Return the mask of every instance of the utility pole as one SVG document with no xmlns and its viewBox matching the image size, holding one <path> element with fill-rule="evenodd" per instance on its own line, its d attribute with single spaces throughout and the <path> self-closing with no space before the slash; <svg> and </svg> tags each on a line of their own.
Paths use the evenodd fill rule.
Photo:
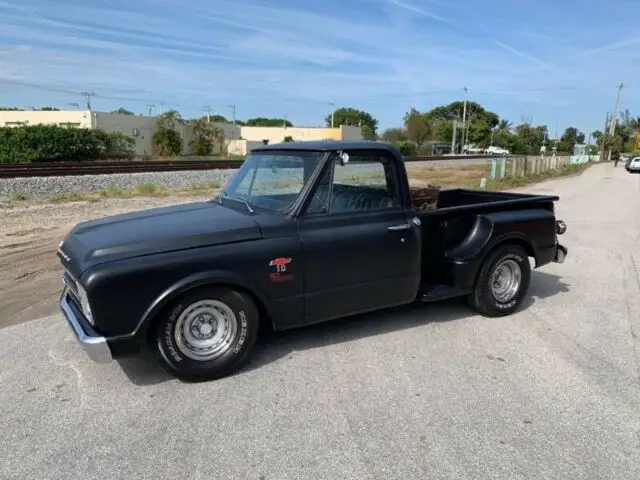
<svg viewBox="0 0 640 480">
<path fill-rule="evenodd" d="M 605 141 L 608 134 L 609 126 L 609 112 L 607 112 L 605 118 L 605 122 L 602 137 L 602 142 L 600 146 L 600 150 L 599 161 L 603 161 L 604 160 L 605 148 Z M 597 141 L 596 139 L 596 143 L 597 145 Z"/>
<path fill-rule="evenodd" d="M 87 110 L 91 111 L 91 97 L 97 95 L 93 92 L 82 92 L 82 94 L 85 98 L 85 102 Z"/>
<path fill-rule="evenodd" d="M 463 106 L 463 110 L 462 129 L 463 127 L 462 136 L 462 146 L 463 150 L 466 143 L 466 138 L 465 134 L 467 122 L 466 116 L 467 106 L 467 97 L 468 89 L 465 85 L 464 89 L 465 95 Z"/>
<path fill-rule="evenodd" d="M 211 111 L 211 107 L 209 106 L 204 106 L 203 108 L 206 114 L 207 118 L 207 123 L 210 123 Z"/>
<path fill-rule="evenodd" d="M 457 125 L 458 121 L 455 117 L 453 120 L 453 129 L 451 147 L 451 153 L 455 155 L 456 151 L 456 141 Z"/>
<path fill-rule="evenodd" d="M 161 101 L 159 102 L 160 106 L 161 114 L 164 114 L 164 110 L 165 102 L 163 101 Z"/>
<path fill-rule="evenodd" d="M 329 102 L 329 104 L 331 107 L 331 128 L 334 128 L 334 106 L 335 106 L 333 102 Z"/>
<path fill-rule="evenodd" d="M 149 107 L 149 116 L 152 116 L 155 106 L 155 104 L 146 104 L 147 107 Z"/>
<path fill-rule="evenodd" d="M 288 115 L 284 115 L 283 118 L 283 128 L 286 128 L 287 126 L 287 121 Z"/>
<path fill-rule="evenodd" d="M 230 109 L 232 113 L 232 124 L 235 124 L 236 120 L 236 105 L 229 105 L 226 107 L 230 108 Z"/>
<path fill-rule="evenodd" d="M 612 138 L 615 134 L 615 129 L 617 120 L 619 113 L 619 106 L 621 90 L 624 86 L 622 82 L 616 86 L 617 90 L 614 108 L 609 128 L 609 134 Z M 611 154 L 612 156 L 611 148 L 609 148 L 607 157 L 607 161 L 611 161 Z"/>
</svg>

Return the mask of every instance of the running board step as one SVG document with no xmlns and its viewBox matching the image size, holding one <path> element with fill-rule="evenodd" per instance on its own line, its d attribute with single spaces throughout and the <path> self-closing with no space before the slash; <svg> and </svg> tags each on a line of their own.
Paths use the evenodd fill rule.
<svg viewBox="0 0 640 480">
<path fill-rule="evenodd" d="M 418 300 L 422 302 L 432 302 L 466 295 L 468 292 L 445 285 L 428 285 L 423 288 L 418 295 Z"/>
</svg>

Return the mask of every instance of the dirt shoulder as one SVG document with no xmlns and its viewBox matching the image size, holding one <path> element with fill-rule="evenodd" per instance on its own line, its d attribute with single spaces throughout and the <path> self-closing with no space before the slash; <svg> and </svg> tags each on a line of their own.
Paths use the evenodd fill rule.
<svg viewBox="0 0 640 480">
<path fill-rule="evenodd" d="M 3 273 L 0 277 L 0 328 L 57 313 L 57 301 L 62 285 L 60 278 L 61 268 L 55 252 L 62 238 L 75 224 L 82 221 L 141 209 L 207 199 L 209 197 L 142 197 L 126 199 L 108 199 L 92 202 L 50 203 L 26 202 L 8 202 L 0 205 L 0 269 Z"/>
</svg>

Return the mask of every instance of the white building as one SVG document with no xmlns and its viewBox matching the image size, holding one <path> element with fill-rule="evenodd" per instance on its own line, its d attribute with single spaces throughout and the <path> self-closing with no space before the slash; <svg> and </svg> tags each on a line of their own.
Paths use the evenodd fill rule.
<svg viewBox="0 0 640 480">
<path fill-rule="evenodd" d="M 156 129 L 158 117 L 91 111 L 85 111 L 0 111 L 0 127 L 5 126 L 37 125 L 42 124 L 95 129 L 100 129 L 110 132 L 118 131 L 135 139 L 135 154 L 140 155 L 153 155 L 153 135 Z M 214 145 L 214 154 L 220 153 L 223 148 L 231 155 L 246 155 L 251 149 L 266 143 L 279 143 L 289 136 L 295 141 L 322 140 L 326 139 L 341 140 L 357 140 L 362 139 L 361 127 L 343 126 L 335 128 L 301 127 L 257 127 L 215 122 L 215 126 L 224 132 L 225 145 Z M 179 124 L 175 127 L 183 141 L 183 154 L 187 156 L 190 152 L 189 142 L 194 139 L 192 126 L 185 124 Z"/>
</svg>

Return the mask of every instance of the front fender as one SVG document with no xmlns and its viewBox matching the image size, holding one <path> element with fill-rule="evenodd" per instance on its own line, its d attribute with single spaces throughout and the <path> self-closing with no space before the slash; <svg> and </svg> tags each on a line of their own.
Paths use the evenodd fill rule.
<svg viewBox="0 0 640 480">
<path fill-rule="evenodd" d="M 149 326 L 157 314 L 167 305 L 181 294 L 191 289 L 206 285 L 225 285 L 242 288 L 252 294 L 264 305 L 268 313 L 270 309 L 270 303 L 267 296 L 262 292 L 260 288 L 248 280 L 230 271 L 218 270 L 211 270 L 197 273 L 184 278 L 173 284 L 162 292 L 152 303 L 143 314 L 138 324 L 132 334 L 137 337 L 145 336 Z"/>
</svg>

